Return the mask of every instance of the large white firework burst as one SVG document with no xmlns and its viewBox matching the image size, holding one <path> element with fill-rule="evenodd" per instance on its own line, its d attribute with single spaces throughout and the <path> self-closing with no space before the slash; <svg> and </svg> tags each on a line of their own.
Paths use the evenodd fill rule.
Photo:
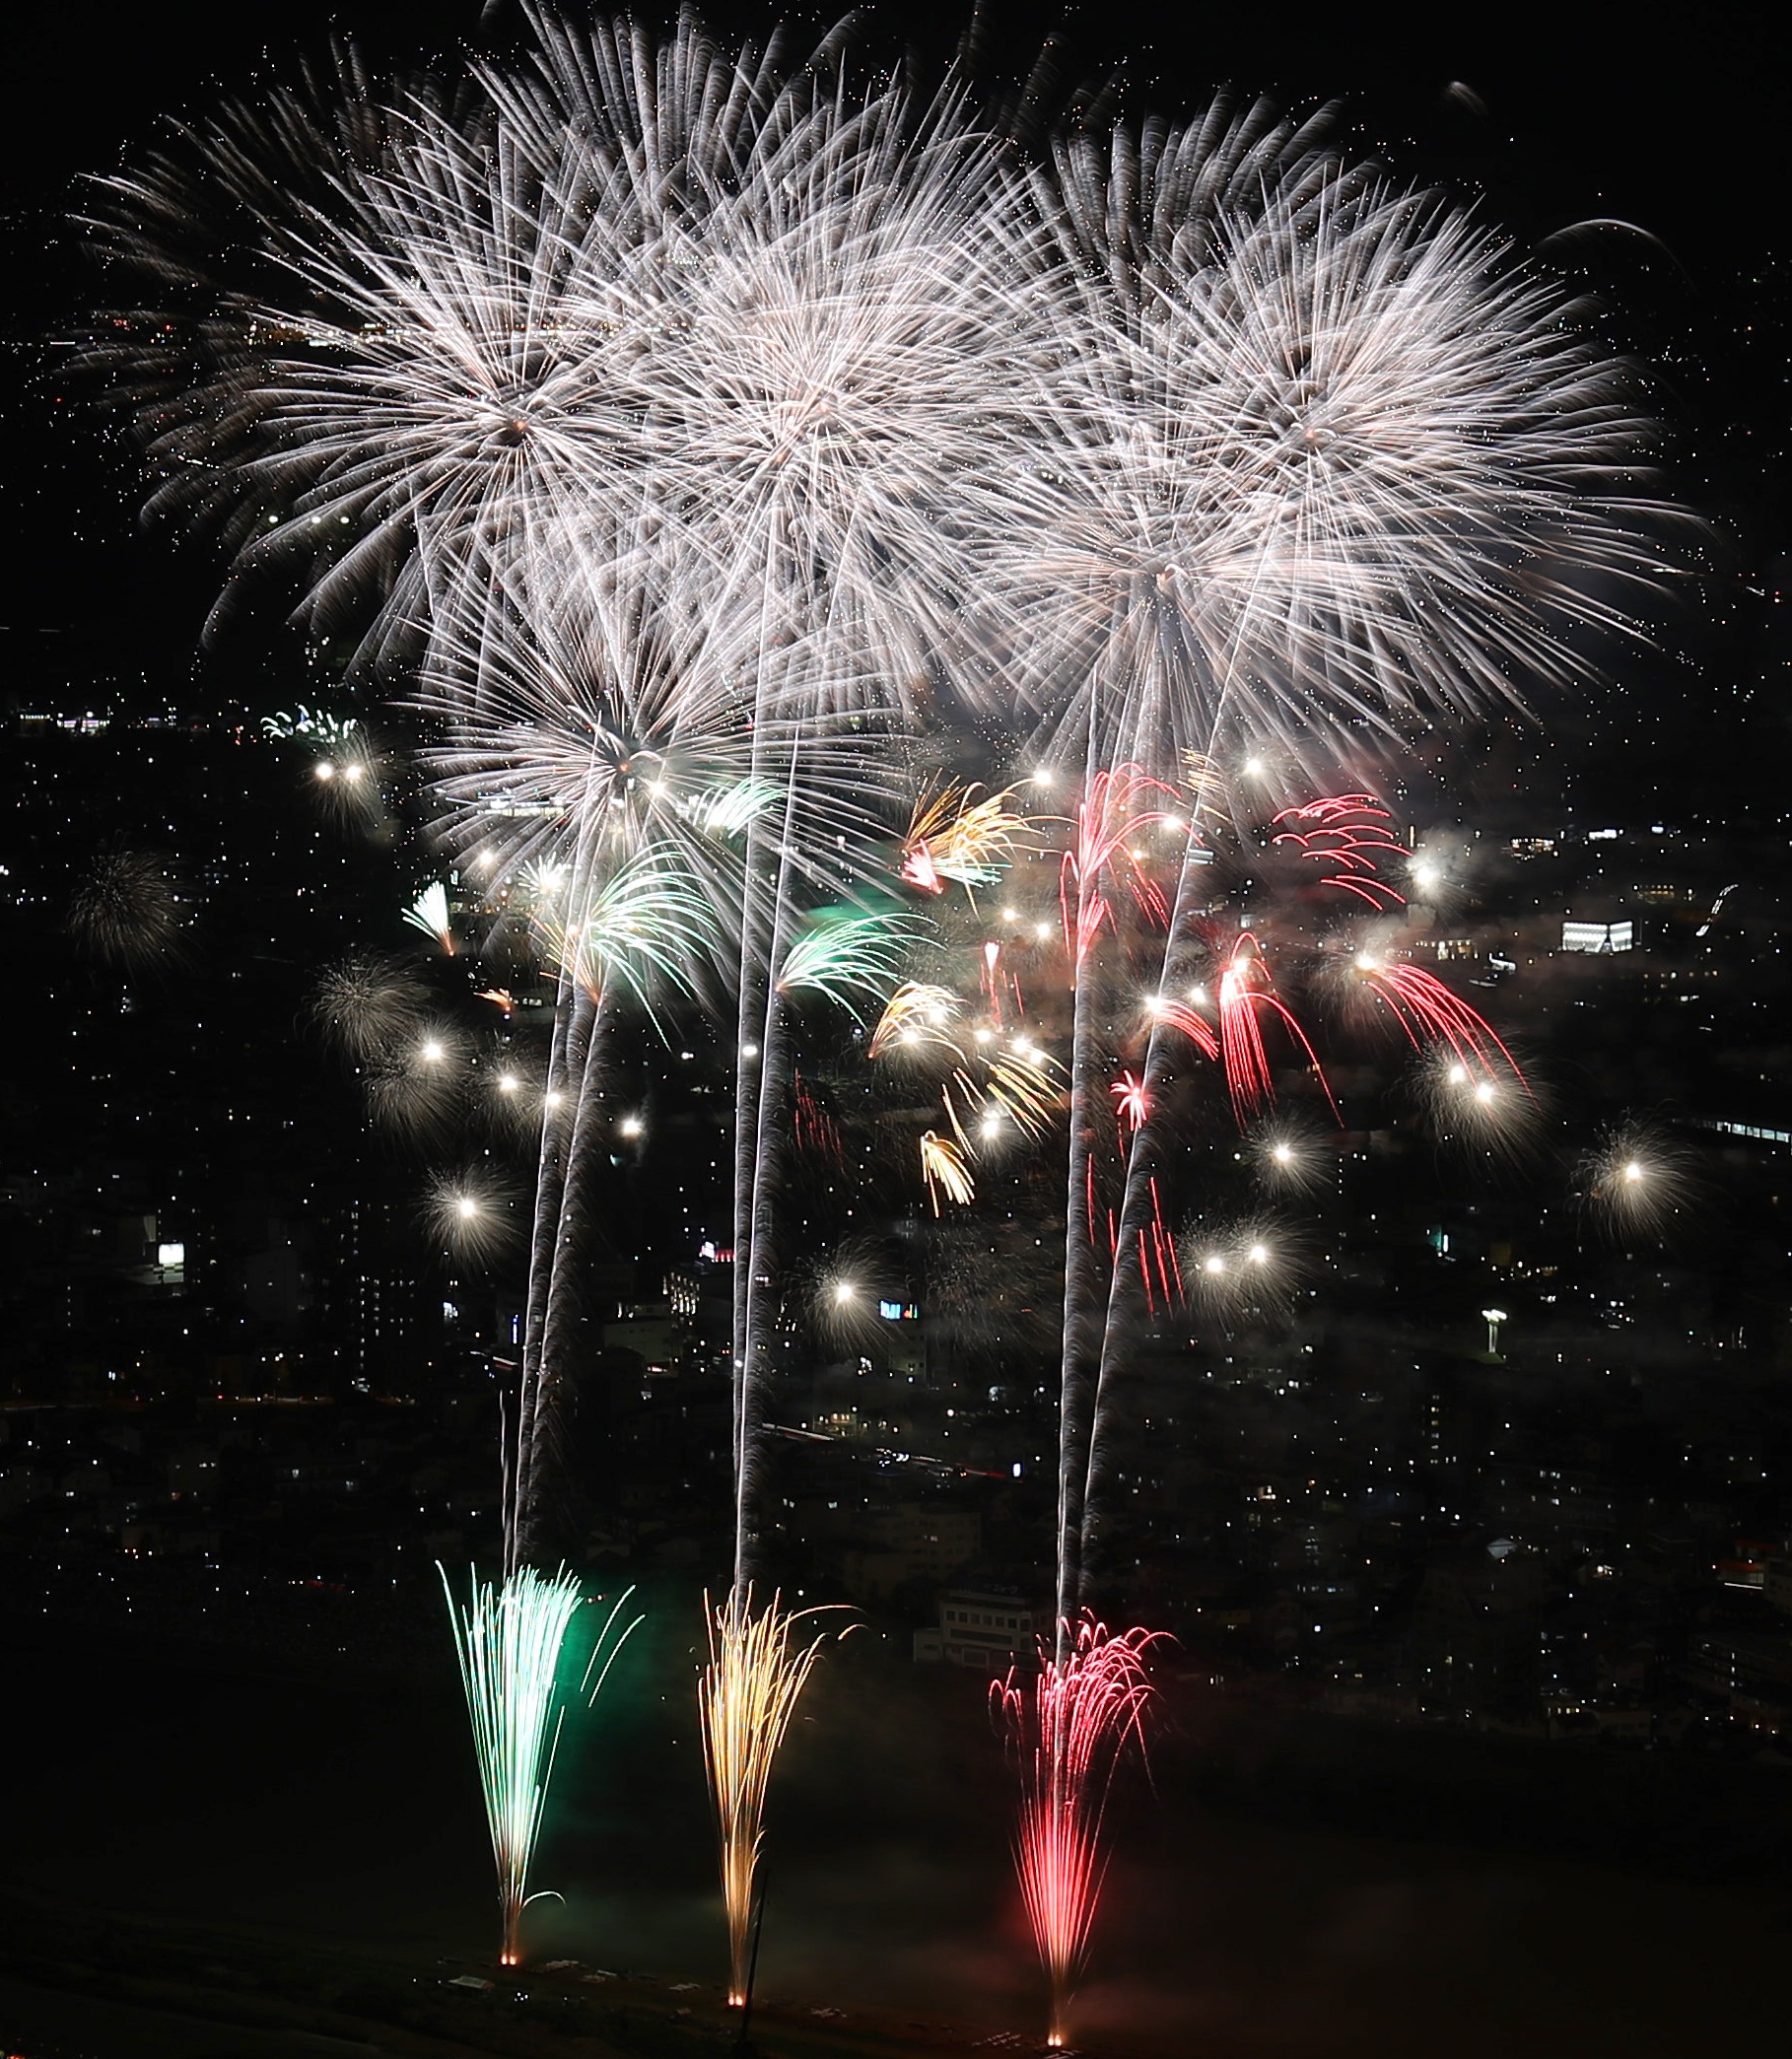
<svg viewBox="0 0 1792 2059">
<path fill-rule="evenodd" d="M 762 651 L 740 613 L 717 596 L 707 566 L 680 553 L 678 534 L 646 511 L 618 533 L 616 553 L 593 563 L 576 529 L 564 523 L 538 529 L 528 550 L 479 553 L 473 578 L 432 579 L 432 643 L 416 701 L 436 726 L 422 759 L 440 809 L 436 834 L 492 887 L 595 876 L 655 841 L 678 849 L 690 873 L 704 881 L 720 925 L 738 924 L 742 844 L 750 825 L 773 809 L 792 818 L 787 851 L 798 873 L 833 887 L 842 875 L 842 852 L 884 830 L 893 768 L 875 730 L 810 713 L 814 668 L 829 660 L 792 637 Z M 836 675 L 851 660 L 832 655 Z"/>
<path fill-rule="evenodd" d="M 1170 772 L 1174 756 L 1243 739 L 1314 768 L 1409 732 L 1416 720 L 1516 698 L 1525 678 L 1570 683 L 1582 665 L 1563 630 L 1625 626 L 1614 591 L 1658 568 L 1662 504 L 1649 498 L 1640 467 L 1646 431 L 1628 377 L 1580 326 L 1572 296 L 1514 263 L 1508 242 L 1445 200 L 1400 191 L 1325 159 L 1255 111 L 1190 131 L 1084 138 L 1064 146 L 1044 193 L 1069 252 L 1076 350 L 1050 385 L 1050 424 L 1035 534 L 1016 539 L 1002 595 L 1032 627 L 1053 720 L 1079 750 L 1093 721 L 1103 763 L 1131 758 Z M 1091 244 L 1111 253 L 1105 270 L 1087 261 Z"/>
</svg>

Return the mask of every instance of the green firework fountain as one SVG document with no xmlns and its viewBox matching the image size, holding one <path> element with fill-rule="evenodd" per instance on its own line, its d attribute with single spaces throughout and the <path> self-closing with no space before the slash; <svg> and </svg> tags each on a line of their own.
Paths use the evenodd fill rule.
<svg viewBox="0 0 1792 2059">
<path fill-rule="evenodd" d="M 563 1568 L 550 1576 L 525 1567 L 497 1584 L 469 1575 L 469 1601 L 459 1604 L 440 1566 L 469 1713 L 496 1867 L 501 1922 L 501 1964 L 520 1963 L 520 1917 L 531 1896 L 526 1883 L 541 1825 L 564 1715 L 556 1684 L 560 1659 L 581 1599 L 579 1578 Z M 618 1651 L 642 1618 L 638 1615 L 618 1629 L 621 1612 L 633 1593 L 632 1587 L 616 1600 L 602 1623 L 581 1685 L 594 1702 Z"/>
</svg>

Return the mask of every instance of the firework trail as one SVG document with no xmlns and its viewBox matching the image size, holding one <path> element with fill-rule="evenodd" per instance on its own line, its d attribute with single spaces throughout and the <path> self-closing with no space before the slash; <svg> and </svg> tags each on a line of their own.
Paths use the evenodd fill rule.
<svg viewBox="0 0 1792 2059">
<path fill-rule="evenodd" d="M 1626 627 L 1608 593 L 1653 570 L 1636 466 L 1647 426 L 1630 406 L 1623 371 L 1575 329 L 1557 289 L 1516 266 L 1502 240 L 1443 202 L 1399 192 L 1315 154 L 1306 140 L 1253 112 L 1234 119 L 1220 109 L 1205 126 L 1078 136 L 1062 144 L 1043 181 L 1085 298 L 1084 351 L 1065 362 L 1048 405 L 1060 456 L 1031 540 L 1006 562 L 1013 607 L 1036 626 L 1044 696 L 1058 733 L 1077 739 L 1092 767 L 1130 760 L 1162 774 L 1271 746 L 1277 758 L 1318 775 L 1376 736 L 1395 744 L 1416 718 L 1511 700 L 1515 676 L 1573 686 L 1582 663 L 1559 634 L 1564 626 Z M 1067 1364 L 1098 1322 L 1110 1371 L 1142 1285 L 1131 1257 L 1148 1228 L 1165 1152 L 1154 1114 L 1133 1135 L 1112 1274 L 1087 1267 L 1067 1285 Z M 1346 837 L 1299 828 L 1345 891 L 1376 842 L 1361 815 Z M 1160 994 L 1187 953 L 1198 838 L 1191 835 L 1167 927 Z M 1258 1003 L 1235 991 L 1235 1080 L 1247 1081 Z M 1157 1025 L 1143 1074 L 1155 1110 L 1173 1046 Z M 1099 1372 L 1086 1446 L 1092 1469 L 1101 1437 Z M 1075 652 L 1076 670 L 1051 675 L 1052 652 Z M 1087 1307 L 1106 1288 L 1105 1322 Z M 1095 1083 L 1073 1078 L 1073 1102 Z"/>
<path fill-rule="evenodd" d="M 703 1740 L 720 1839 L 721 1874 L 730 1953 L 729 2004 L 739 2008 L 746 2000 L 749 1938 L 757 1873 L 763 1842 L 766 1798 L 774 1763 L 827 1634 L 812 1625 L 820 1610 L 786 1610 L 778 1593 L 756 1613 L 750 1584 L 733 1589 L 724 1603 L 712 1609 L 706 1596 L 710 1658 L 698 1687 Z"/>
<path fill-rule="evenodd" d="M 402 919 L 405 924 L 440 942 L 447 956 L 455 956 L 455 945 L 449 913 L 447 888 L 441 882 L 433 882 L 420 893 L 414 902 L 404 910 Z"/>
<path fill-rule="evenodd" d="M 587 1173 L 601 1155 L 608 1034 L 624 1008 L 653 1022 L 665 1002 L 726 990 L 730 938 L 742 909 L 742 841 L 773 790 L 755 778 L 756 754 L 793 738 L 768 694 L 760 694 L 757 735 L 740 666 L 752 654 L 705 605 L 709 587 L 678 559 L 663 563 L 664 524 L 639 510 L 622 558 L 597 568 L 583 563 L 574 533 L 554 530 L 563 548 L 550 555 L 488 551 L 478 583 L 443 583 L 434 600 L 435 639 L 419 697 L 442 738 L 426 755 L 443 842 L 478 867 L 488 893 L 510 888 L 558 983 L 530 1253 L 522 1376 L 506 1442 L 511 1565 L 540 1551 L 558 1457 L 559 1425 L 579 1330 L 577 1284 Z M 836 834 L 853 818 L 850 803 L 825 786 L 829 754 L 796 775 L 804 804 Z"/>
<path fill-rule="evenodd" d="M 469 1599 L 457 1603 L 445 1570 L 440 1568 L 468 1709 L 498 1878 L 502 1964 L 520 1963 L 519 1920 L 529 1900 L 528 1876 L 538 1838 L 564 1714 L 555 1686 L 563 1649 L 580 1601 L 580 1581 L 564 1569 L 548 1576 L 526 1567 L 496 1585 L 469 1574 Z M 641 1619 L 616 1628 L 631 1588 L 612 1608 L 597 1636 L 584 1682 L 594 1701 L 616 1654 Z"/>
<path fill-rule="evenodd" d="M 799 922 L 784 878 L 773 910 L 769 948 L 759 967 L 768 975 L 754 1015 L 743 1023 L 736 1103 L 735 1317 L 739 1340 L 733 1390 L 734 1591 L 749 1585 L 753 1502 L 757 1481 L 772 1326 L 776 1323 L 774 1219 L 793 1111 L 795 1005 L 806 995 L 818 996 L 858 1016 L 860 1000 L 875 1001 L 890 993 L 899 960 L 914 934 L 915 921 L 899 908 L 826 907 Z M 742 957 L 742 1005 L 753 989 L 752 964 Z"/>
<path fill-rule="evenodd" d="M 1050 2046 L 1063 2047 L 1068 2040 L 1070 2004 L 1087 1953 L 1105 1870 L 1103 1820 L 1115 1771 L 1129 1744 L 1142 1749 L 1145 1717 L 1153 1692 L 1145 1661 L 1160 1634 L 1135 1628 L 1116 1635 L 1086 1614 L 1061 1630 L 1057 1654 L 1041 1653 L 1039 1671 L 1024 1678 L 1013 1673 L 991 1686 L 993 1709 L 1014 1758 L 1022 1795 L 1014 1857 L 1026 1912 L 1050 1991 Z"/>
<path fill-rule="evenodd" d="M 1095 1226 L 1096 1110 L 1104 1092 L 1095 1040 L 1103 972 L 1094 948 L 1102 932 L 1116 928 L 1115 896 L 1124 892 L 1145 921 L 1168 917 L 1160 890 L 1136 854 L 1133 838 L 1162 819 L 1171 789 L 1132 764 L 1111 772 L 1093 763 L 1094 732 L 1091 716 L 1089 773 L 1060 870 L 1061 921 L 1071 988 L 1070 1112 L 1066 1221 L 1065 1313 L 1061 1369 L 1058 1529 L 1058 1590 L 1059 1657 L 1075 1612 L 1084 1512 L 1083 1491 L 1100 1347 L 1098 1304 L 1104 1269 Z"/>
</svg>

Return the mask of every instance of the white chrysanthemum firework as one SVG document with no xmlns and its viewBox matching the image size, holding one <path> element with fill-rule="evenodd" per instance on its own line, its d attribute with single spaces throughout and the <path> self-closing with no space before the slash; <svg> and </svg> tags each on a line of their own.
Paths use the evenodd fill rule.
<svg viewBox="0 0 1792 2059">
<path fill-rule="evenodd" d="M 1096 240 L 1131 262 L 1076 267 L 1078 349 L 1050 383 L 1052 451 L 1041 480 L 1038 533 L 1016 540 L 1001 592 L 1032 626 L 1060 732 L 1082 747 L 1092 706 L 1103 763 L 1131 757 L 1158 768 L 1235 740 L 1273 743 L 1295 761 L 1324 766 L 1352 734 L 1400 735 L 1415 718 L 1515 698 L 1525 680 L 1570 681 L 1581 661 L 1564 629 L 1622 627 L 1617 588 L 1658 562 L 1648 533 L 1665 512 L 1646 497 L 1639 468 L 1645 430 L 1623 369 L 1578 328 L 1570 297 L 1514 262 L 1507 241 L 1444 201 L 1391 189 L 1313 155 L 1252 115 L 1209 138 L 1182 131 L 1145 148 L 1124 136 L 1066 145 L 1051 187 L 1071 252 Z M 1215 155 L 1209 177 L 1200 174 L 1199 143 Z M 1192 213 L 1162 205 L 1166 184 Z"/>
</svg>

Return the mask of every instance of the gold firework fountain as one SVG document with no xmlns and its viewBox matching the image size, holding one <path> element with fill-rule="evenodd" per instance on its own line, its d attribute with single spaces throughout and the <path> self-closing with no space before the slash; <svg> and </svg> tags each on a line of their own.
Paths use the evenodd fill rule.
<svg viewBox="0 0 1792 2059">
<path fill-rule="evenodd" d="M 826 1636 L 821 1630 L 804 1627 L 823 1612 L 785 1610 L 780 1593 L 756 1614 L 750 1586 L 733 1590 L 722 1606 L 707 1606 L 710 1659 L 700 1681 L 699 1697 L 705 1754 L 719 1830 L 721 1873 L 730 1951 L 729 2005 L 747 2006 L 753 1908 L 763 1837 L 766 1795 L 773 1765 Z"/>
</svg>

